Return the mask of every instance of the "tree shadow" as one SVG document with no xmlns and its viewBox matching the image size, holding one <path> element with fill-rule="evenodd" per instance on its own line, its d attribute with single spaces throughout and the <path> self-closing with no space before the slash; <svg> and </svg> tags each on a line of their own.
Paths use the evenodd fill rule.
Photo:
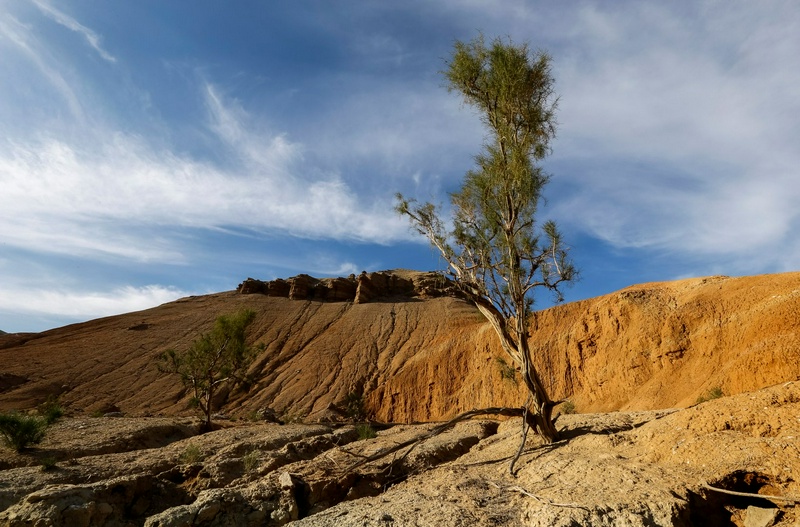
<svg viewBox="0 0 800 527">
<path fill-rule="evenodd" d="M 543 444 L 530 447 L 523 450 L 520 456 L 525 456 L 531 454 L 538 454 L 534 459 L 553 451 L 567 443 L 563 439 L 550 444 Z M 510 462 L 517 454 L 512 454 L 506 456 L 464 464 L 465 467 L 475 467 L 496 464 L 506 462 Z"/>
<path fill-rule="evenodd" d="M 589 414 L 585 417 L 586 421 L 573 424 L 567 424 L 559 429 L 559 438 L 568 441 L 584 435 L 611 435 L 634 430 L 673 413 L 678 409 L 656 411 L 624 413 L 618 414 L 616 421 L 610 421 L 602 418 L 615 414 Z"/>
</svg>

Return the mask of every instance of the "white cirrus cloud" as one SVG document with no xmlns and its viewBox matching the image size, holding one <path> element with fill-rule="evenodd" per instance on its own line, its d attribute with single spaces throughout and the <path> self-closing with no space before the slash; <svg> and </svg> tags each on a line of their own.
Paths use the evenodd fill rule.
<svg viewBox="0 0 800 527">
<path fill-rule="evenodd" d="M 570 182 L 573 193 L 557 203 L 558 213 L 569 222 L 618 247 L 653 248 L 701 258 L 725 257 L 755 268 L 784 265 L 782 246 L 793 243 L 790 235 L 800 216 L 796 204 L 800 199 L 800 186 L 796 185 L 800 135 L 800 70 L 785 67 L 800 56 L 800 34 L 790 28 L 800 26 L 800 10 L 795 3 L 771 2 L 772 10 L 758 4 L 738 5 L 738 9 L 712 8 L 713 2 L 681 7 L 674 4 L 644 5 L 613 11 L 584 5 L 573 33 L 579 45 L 563 50 L 556 70 L 561 96 L 561 131 L 554 160 L 582 169 L 557 175 Z"/>
<path fill-rule="evenodd" d="M 75 19 L 54 7 L 44 0 L 32 0 L 33 3 L 47 16 L 59 24 L 81 35 L 98 54 L 105 60 L 109 62 L 116 62 L 117 59 L 105 50 L 101 45 L 101 37 L 92 30 L 79 23 Z"/>
<path fill-rule="evenodd" d="M 263 135 L 246 128 L 246 114 L 234 104 L 229 108 L 212 86 L 205 87 L 211 118 L 209 126 L 230 151 L 231 158 L 226 166 L 197 160 L 155 147 L 139 136 L 106 130 L 90 135 L 78 135 L 70 140 L 43 137 L 37 141 L 0 145 L 0 220 L 6 227 L 0 235 L 1 241 L 32 250 L 50 252 L 104 253 L 143 260 L 180 259 L 167 239 L 153 239 L 150 232 L 137 237 L 137 228 L 154 226 L 207 228 L 211 229 L 235 226 L 267 231 L 278 231 L 304 237 L 378 242 L 383 243 L 410 236 L 404 223 L 394 215 L 391 204 L 375 200 L 365 203 L 339 178 L 303 163 L 303 147 L 279 135 Z"/>
<path fill-rule="evenodd" d="M 99 291 L 89 291 L 54 287 L 45 289 L 36 287 L 18 289 L 0 286 L 0 312 L 12 312 L 17 316 L 28 314 L 42 316 L 75 319 L 86 319 L 102 315 L 119 314 L 142 310 L 187 296 L 190 294 L 173 287 L 167 287 L 159 285 L 133 286 L 126 285 L 109 290 Z"/>
<path fill-rule="evenodd" d="M 84 111 L 79 97 L 68 79 L 59 69 L 57 59 L 48 52 L 47 48 L 25 23 L 21 22 L 8 12 L 0 11 L 0 46 L 7 43 L 6 50 L 0 47 L 0 51 L 4 51 L 3 62 L 11 65 L 9 70 L 5 71 L 6 78 L 0 81 L 0 93 L 4 100 L 0 101 L 0 110 L 21 104 L 28 96 L 28 91 L 36 93 L 36 102 L 49 109 L 54 109 L 53 101 L 39 94 L 43 89 L 39 85 L 42 79 L 67 105 L 70 115 L 79 121 L 84 118 Z M 0 123 L 0 129 L 21 124 L 22 123 Z M 33 114 L 37 113 L 38 109 L 35 105 L 27 109 Z M 20 83 L 27 85 L 27 90 L 19 91 Z M 19 61 L 19 65 L 15 64 L 15 59 Z M 25 102 L 25 106 L 32 106 Z"/>
</svg>

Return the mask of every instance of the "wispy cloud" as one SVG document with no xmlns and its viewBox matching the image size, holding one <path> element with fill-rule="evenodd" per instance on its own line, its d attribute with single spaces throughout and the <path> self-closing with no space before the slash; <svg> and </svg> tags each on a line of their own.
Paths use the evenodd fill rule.
<svg viewBox="0 0 800 527">
<path fill-rule="evenodd" d="M 800 157 L 797 147 L 800 72 L 784 66 L 800 53 L 800 34 L 785 29 L 800 24 L 800 12 L 791 2 L 774 11 L 753 5 L 748 9 L 680 13 L 674 4 L 640 6 L 622 11 L 603 11 L 585 6 L 574 33 L 580 41 L 574 51 L 563 50 L 557 72 L 561 94 L 561 137 L 556 146 L 557 160 L 569 166 L 584 165 L 579 172 L 558 175 L 571 181 L 575 193 L 561 201 L 559 211 L 570 222 L 619 247 L 651 247 L 686 255 L 751 259 L 758 253 L 761 264 L 780 261 L 780 248 L 798 217 L 799 188 L 790 182 L 796 178 Z"/>
<path fill-rule="evenodd" d="M 288 141 L 283 135 L 264 135 L 246 128 L 246 115 L 234 104 L 230 108 L 212 86 L 204 88 L 212 119 L 209 126 L 226 145 L 232 158 L 226 166 L 201 161 L 157 148 L 138 136 L 106 130 L 67 139 L 45 138 L 33 143 L 0 145 L 0 181 L 4 187 L 0 197 L 0 220 L 6 227 L 0 235 L 2 242 L 36 251 L 119 256 L 147 261 L 179 261 L 181 252 L 168 239 L 151 238 L 154 225 L 213 229 L 232 225 L 266 231 L 275 230 L 303 237 L 369 241 L 383 243 L 408 237 L 407 226 L 393 214 L 390 204 L 363 203 L 340 178 L 303 163 L 302 146 Z"/>
<path fill-rule="evenodd" d="M 50 55 L 46 49 L 26 25 L 21 23 L 9 13 L 0 11 L 0 36 L 5 37 L 26 60 L 33 65 L 46 81 L 66 102 L 72 116 L 79 120 L 83 118 L 84 112 L 79 97 L 55 65 L 57 61 Z M 15 71 L 15 82 L 19 82 L 24 79 L 19 71 Z M 19 104 L 14 100 L 6 100 L 3 104 Z M 5 61 L 11 57 L 4 57 Z M 0 89 L 3 85 L 0 81 Z"/>
<path fill-rule="evenodd" d="M 117 59 L 106 51 L 101 45 L 101 37 L 89 28 L 81 24 L 71 17 L 55 8 L 44 0 L 31 0 L 44 14 L 59 24 L 83 36 L 92 48 L 105 60 L 109 62 L 116 62 Z"/>
<path fill-rule="evenodd" d="M 236 271 L 296 269 L 323 274 L 348 274 L 372 259 L 360 242 L 388 244 L 415 238 L 392 210 L 394 191 L 445 203 L 480 147 L 483 131 L 475 114 L 441 86 L 440 70 L 455 38 L 470 39 L 480 27 L 488 38 L 506 35 L 552 52 L 560 102 L 559 135 L 547 167 L 555 174 L 548 192 L 548 211 L 570 231 L 634 259 L 658 252 L 718 273 L 766 272 L 797 267 L 800 189 L 797 185 L 800 69 L 790 67 L 800 55 L 800 11 L 795 1 L 656 3 L 553 3 L 510 0 L 500 8 L 477 0 L 356 8 L 356 30 L 343 32 L 339 20 L 354 18 L 342 8 L 324 22 L 292 27 L 325 33 L 300 37 L 290 58 L 280 46 L 251 54 L 223 39 L 198 45 L 181 24 L 169 38 L 136 48 L 141 32 L 121 30 L 114 15 L 96 16 L 90 24 L 53 0 L 0 4 L 0 245 L 36 261 L 68 261 L 115 270 L 103 285 L 81 276 L 73 286 L 36 286 L 60 264 L 32 271 L 17 262 L 8 262 L 3 274 L 34 276 L 23 288 L 4 283 L 3 299 L 24 290 L 36 292 L 23 310 L 65 312 L 71 304 L 117 309 L 104 288 L 123 296 L 157 302 L 169 287 L 143 285 L 176 276 L 175 264 L 199 282 L 247 259 Z M 224 255 L 214 271 L 191 266 L 233 246 L 241 252 Z M 213 10 L 195 7 L 200 13 L 191 23 L 206 24 Z M 285 22 L 297 24 L 308 5 L 302 3 Z M 339 47 L 320 60 L 317 42 Z M 145 22 L 159 14 L 130 9 Z M 120 43 L 110 54 L 101 36 L 105 31 L 109 44 Z M 385 25 L 386 9 L 400 16 Z M 153 273 L 134 281 L 125 274 Z M 250 33 L 242 41 L 262 42 Z"/>
<path fill-rule="evenodd" d="M 101 292 L 74 290 L 63 288 L 41 289 L 33 288 L 17 289 L 0 286 L 0 312 L 12 312 L 16 315 L 33 314 L 50 317 L 65 317 L 73 319 L 84 319 L 95 316 L 99 313 L 110 314 L 118 314 L 141 310 L 186 296 L 188 293 L 175 288 L 156 285 L 150 285 L 142 287 L 125 286 Z"/>
<path fill-rule="evenodd" d="M 8 139 L 0 144 L 0 207 L 0 242 L 30 251 L 102 259 L 117 258 L 146 262 L 186 263 L 190 258 L 185 240 L 174 233 L 186 228 L 216 230 L 230 227 L 311 238 L 385 243 L 410 236 L 405 224 L 394 215 L 387 191 L 386 198 L 364 199 L 332 168 L 324 168 L 305 158 L 306 148 L 283 133 L 270 130 L 263 116 L 251 116 L 241 104 L 212 83 L 201 80 L 196 88 L 206 111 L 206 120 L 192 125 L 212 134 L 213 162 L 174 150 L 163 136 L 153 138 L 108 119 L 104 106 L 77 83 L 68 82 L 65 76 L 72 66 L 49 53 L 45 37 L 4 11 L 0 13 L 0 32 L 12 45 L 10 57 L 24 57 L 20 67 L 29 69 L 31 63 L 62 96 L 70 112 L 53 111 L 53 116 L 23 135 L 8 122 Z M 101 48 L 98 34 L 41 0 L 34 3 L 48 17 L 81 35 L 107 60 L 114 59 Z M 15 105 L 9 83 L 0 80 L 0 87 L 12 95 L 6 104 Z M 41 102 L 35 95 L 24 103 L 30 107 Z"/>
<path fill-rule="evenodd" d="M 487 37 L 506 36 L 548 50 L 553 56 L 559 102 L 559 135 L 548 163 L 555 176 L 548 193 L 551 213 L 573 230 L 601 239 L 617 249 L 639 249 L 666 252 L 677 260 L 698 262 L 696 272 L 752 273 L 792 269 L 798 266 L 797 229 L 800 225 L 800 187 L 796 183 L 800 152 L 796 146 L 800 132 L 800 70 L 790 67 L 800 55 L 800 9 L 795 1 L 779 0 L 728 3 L 711 0 L 687 3 L 636 2 L 552 4 L 511 1 L 501 9 L 478 2 L 442 2 L 442 8 L 458 14 L 463 28 L 479 27 Z"/>
</svg>

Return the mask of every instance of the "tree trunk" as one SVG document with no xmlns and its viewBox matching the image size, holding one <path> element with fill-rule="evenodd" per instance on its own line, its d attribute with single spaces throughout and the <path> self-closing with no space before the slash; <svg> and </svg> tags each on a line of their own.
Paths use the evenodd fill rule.
<svg viewBox="0 0 800 527">
<path fill-rule="evenodd" d="M 519 352 L 522 357 L 522 376 L 526 387 L 530 395 L 530 405 L 528 409 L 528 424 L 549 444 L 558 440 L 558 433 L 555 427 L 552 417 L 553 404 L 546 392 L 541 380 L 532 363 L 526 335 L 519 340 Z"/>
<path fill-rule="evenodd" d="M 209 375 L 208 383 L 209 382 L 207 393 L 207 397 L 204 410 L 206 420 L 204 425 L 205 431 L 212 431 L 211 420 L 211 414 L 212 400 L 214 391 L 214 387 L 213 376 Z"/>
<path fill-rule="evenodd" d="M 557 441 L 558 435 L 552 417 L 553 403 L 547 394 L 543 384 L 532 362 L 528 340 L 528 330 L 524 316 L 517 320 L 513 329 L 514 337 L 510 334 L 502 316 L 496 309 L 473 293 L 470 298 L 481 313 L 485 316 L 497 333 L 503 348 L 520 367 L 525 386 L 530 396 L 527 415 L 528 423 L 548 444 Z"/>
</svg>

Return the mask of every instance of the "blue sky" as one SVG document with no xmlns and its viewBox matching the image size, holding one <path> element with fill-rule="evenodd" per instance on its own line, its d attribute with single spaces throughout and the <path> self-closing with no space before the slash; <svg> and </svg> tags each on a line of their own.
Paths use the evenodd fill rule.
<svg viewBox="0 0 800 527">
<path fill-rule="evenodd" d="M 553 57 L 559 104 L 557 138 L 544 166 L 552 176 L 544 215 L 559 222 L 582 274 L 581 282 L 566 291 L 567 301 L 593 297 L 637 283 L 719 274 L 740 275 L 793 271 L 800 268 L 800 88 L 800 4 L 794 1 L 557 2 L 541 1 L 244 1 L 0 0 L 0 329 L 10 332 L 36 331 L 97 317 L 142 309 L 184 296 L 234 289 L 245 277 L 269 279 L 305 273 L 327 277 L 400 267 L 427 270 L 442 266 L 430 248 L 392 211 L 395 191 L 443 204 L 471 165 L 484 136 L 477 115 L 444 89 L 440 72 L 455 40 L 501 36 L 547 50 Z"/>
</svg>

